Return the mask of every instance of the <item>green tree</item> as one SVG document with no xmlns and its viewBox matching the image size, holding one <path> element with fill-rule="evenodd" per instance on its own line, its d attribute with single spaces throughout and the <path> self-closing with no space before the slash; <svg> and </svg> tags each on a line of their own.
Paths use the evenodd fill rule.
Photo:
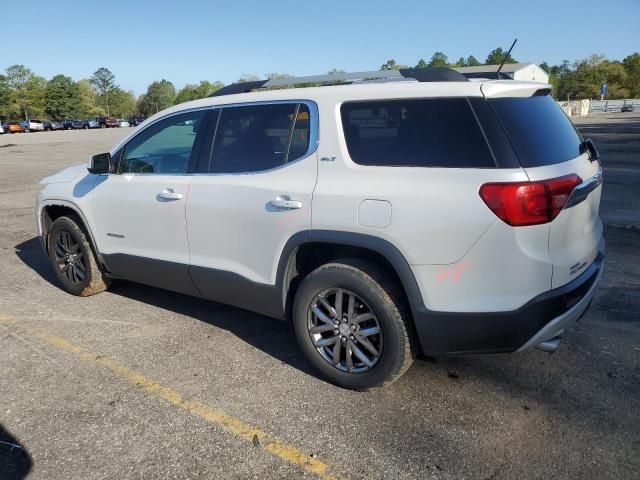
<svg viewBox="0 0 640 480">
<path fill-rule="evenodd" d="M 485 61 L 485 65 L 500 65 L 502 62 L 507 52 L 500 47 L 498 47 L 489 53 Z M 517 63 L 517 60 L 509 54 L 506 59 L 504 63 Z"/>
<path fill-rule="evenodd" d="M 330 70 L 326 73 L 329 75 L 339 74 L 346 73 L 345 70 L 334 68 Z"/>
<path fill-rule="evenodd" d="M 631 97 L 636 98 L 640 97 L 640 53 L 633 53 L 625 58 L 622 62 L 626 73 L 627 79 L 626 86 Z"/>
<path fill-rule="evenodd" d="M 111 114 L 119 118 L 125 118 L 131 116 L 135 113 L 137 104 L 136 103 L 136 98 L 133 92 L 129 91 L 123 91 L 122 89 L 118 88 L 111 93 Z"/>
<path fill-rule="evenodd" d="M 213 83 L 206 81 L 200 81 L 199 85 L 189 84 L 185 85 L 177 94 L 174 102 L 176 104 L 207 97 L 224 86 L 223 82 L 217 81 Z"/>
<path fill-rule="evenodd" d="M 3 119 L 9 115 L 10 95 L 10 89 L 7 84 L 5 75 L 0 74 L 0 119 Z"/>
<path fill-rule="evenodd" d="M 169 81 L 163 79 L 159 81 L 156 81 L 149 85 L 146 93 L 138 100 L 138 108 L 142 114 L 148 116 L 158 112 L 174 104 L 174 101 L 176 97 L 176 91 L 174 85 Z"/>
<path fill-rule="evenodd" d="M 23 65 L 14 65 L 7 68 L 5 72 L 4 81 L 5 87 L 9 89 L 8 100 L 8 114 L 11 115 L 15 114 L 23 116 L 25 120 L 34 115 L 42 115 L 44 108 L 44 94 L 46 83 L 45 79 L 36 75 L 28 68 Z"/>
<path fill-rule="evenodd" d="M 469 57 L 468 55 L 466 62 L 466 66 L 478 66 L 482 64 L 472 55 L 470 55 Z"/>
<path fill-rule="evenodd" d="M 415 68 L 424 68 L 428 67 L 428 63 L 423 59 L 421 58 L 415 66 Z"/>
<path fill-rule="evenodd" d="M 108 69 L 104 67 L 101 67 L 93 73 L 90 79 L 91 84 L 97 92 L 99 104 L 103 107 L 107 115 L 110 115 L 110 98 L 112 93 L 119 88 L 115 81 L 115 75 Z"/>
<path fill-rule="evenodd" d="M 391 59 L 386 62 L 380 67 L 380 70 L 397 70 L 407 68 L 409 68 L 405 65 L 399 64 L 393 59 Z"/>
<path fill-rule="evenodd" d="M 437 51 L 432 56 L 429 63 L 428 64 L 429 67 L 444 67 L 448 66 L 448 58 L 443 52 Z"/>
<path fill-rule="evenodd" d="M 466 61 L 463 57 L 460 57 L 456 63 L 455 66 L 458 67 L 463 67 L 467 66 Z"/>
<path fill-rule="evenodd" d="M 104 110 L 102 106 L 98 105 L 98 95 L 93 88 L 90 79 L 82 79 L 77 82 L 78 86 L 80 102 L 79 103 L 79 107 L 75 117 L 80 118 L 86 118 L 106 115 L 106 110 Z"/>
<path fill-rule="evenodd" d="M 60 74 L 55 76 L 47 82 L 44 95 L 45 105 L 45 113 L 50 117 L 57 120 L 65 118 L 72 118 L 77 116 L 81 111 L 81 102 L 80 89 L 77 83 L 73 81 L 70 77 Z"/>
</svg>

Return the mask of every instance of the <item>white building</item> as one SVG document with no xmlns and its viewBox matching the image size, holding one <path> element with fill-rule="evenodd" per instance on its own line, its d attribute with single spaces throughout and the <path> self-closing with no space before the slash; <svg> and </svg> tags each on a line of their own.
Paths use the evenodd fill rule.
<svg viewBox="0 0 640 480">
<path fill-rule="evenodd" d="M 536 81 L 534 82 L 548 83 L 549 75 L 541 68 L 538 65 L 530 63 L 514 63 L 512 64 L 504 64 L 500 74 L 502 78 L 509 77 L 515 80 Z M 452 67 L 457 71 L 470 78 L 496 78 L 496 73 L 500 65 L 479 65 L 481 66 L 463 67 Z"/>
</svg>

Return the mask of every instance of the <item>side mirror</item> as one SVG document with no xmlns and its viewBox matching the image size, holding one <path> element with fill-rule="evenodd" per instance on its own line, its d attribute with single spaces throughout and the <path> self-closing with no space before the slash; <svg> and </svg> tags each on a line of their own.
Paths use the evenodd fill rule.
<svg viewBox="0 0 640 480">
<path fill-rule="evenodd" d="M 93 155 L 90 160 L 90 164 L 88 168 L 88 171 L 93 174 L 103 174 L 110 173 L 111 167 L 111 158 L 110 153 L 103 153 L 101 154 Z"/>
<path fill-rule="evenodd" d="M 595 161 L 600 159 L 598 150 L 594 142 L 590 139 L 585 139 L 581 146 L 581 150 L 583 153 L 586 152 L 588 153 L 590 161 Z"/>
</svg>

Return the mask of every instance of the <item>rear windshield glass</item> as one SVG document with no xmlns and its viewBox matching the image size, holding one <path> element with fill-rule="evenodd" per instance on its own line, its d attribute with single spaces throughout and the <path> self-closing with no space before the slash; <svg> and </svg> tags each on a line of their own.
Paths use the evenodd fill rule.
<svg viewBox="0 0 640 480">
<path fill-rule="evenodd" d="M 349 102 L 340 106 L 344 133 L 350 157 L 356 163 L 363 165 L 474 168 L 496 167 L 495 162 L 472 110 L 466 98 L 441 98 L 437 99 L 411 99 L 383 101 Z"/>
<path fill-rule="evenodd" d="M 535 167 L 549 165 L 567 161 L 580 155 L 580 149 L 581 139 L 569 119 L 553 99 L 548 96 L 535 96 L 524 98 L 504 98 L 490 99 L 489 101 L 501 122 L 512 144 L 523 167 Z"/>
</svg>

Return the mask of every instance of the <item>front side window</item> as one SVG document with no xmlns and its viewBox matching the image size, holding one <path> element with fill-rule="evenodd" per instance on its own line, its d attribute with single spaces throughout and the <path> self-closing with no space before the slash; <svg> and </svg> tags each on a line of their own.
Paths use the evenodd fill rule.
<svg viewBox="0 0 640 480">
<path fill-rule="evenodd" d="M 414 99 L 356 102 L 345 103 L 340 107 L 344 134 L 350 157 L 355 163 L 373 166 L 397 166 L 475 168 L 496 167 L 495 162 L 472 110 L 467 98 L 438 98 L 434 99 Z"/>
<path fill-rule="evenodd" d="M 214 141 L 211 168 L 211 173 L 236 173 L 265 171 L 285 164 L 304 156 L 308 150 L 310 129 L 309 125 L 310 115 L 309 108 L 302 103 L 257 105 L 222 108 Z"/>
<path fill-rule="evenodd" d="M 200 126 L 206 111 L 202 110 L 171 116 L 152 125 L 133 138 L 125 147 L 120 169 L 120 173 L 173 174 L 186 174 L 196 139 L 200 131 Z"/>
</svg>

